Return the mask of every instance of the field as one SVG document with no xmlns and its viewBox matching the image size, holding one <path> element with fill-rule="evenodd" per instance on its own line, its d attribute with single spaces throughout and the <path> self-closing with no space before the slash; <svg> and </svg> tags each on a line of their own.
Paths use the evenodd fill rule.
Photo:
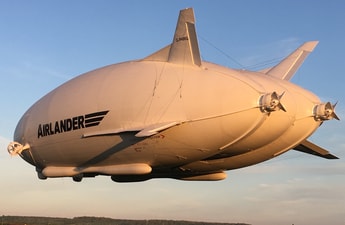
<svg viewBox="0 0 345 225">
<path fill-rule="evenodd" d="M 201 222 L 185 221 L 163 220 L 133 220 L 119 219 L 115 219 L 100 217 L 86 217 L 64 218 L 42 217 L 35 217 L 13 216 L 2 216 L 0 222 L 1 225 L 62 225 L 212 225 L 250 225 L 243 223 L 223 223 Z"/>
</svg>

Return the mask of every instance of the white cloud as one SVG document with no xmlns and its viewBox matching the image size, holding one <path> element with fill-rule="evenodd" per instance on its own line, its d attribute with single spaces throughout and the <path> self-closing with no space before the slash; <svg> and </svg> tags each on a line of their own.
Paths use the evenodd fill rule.
<svg viewBox="0 0 345 225">
<path fill-rule="evenodd" d="M 304 221 L 308 221 L 308 223 L 315 222 L 312 224 L 321 224 L 329 222 L 332 222 L 331 215 L 341 214 L 345 206 L 345 195 L 342 190 L 345 188 L 345 184 L 341 181 L 335 186 L 329 186 L 328 179 L 321 178 L 309 177 L 307 178 L 296 178 L 288 179 L 282 182 L 276 182 L 276 180 L 268 183 L 262 183 L 252 188 L 246 197 L 247 205 L 251 205 L 256 215 L 260 215 L 260 220 L 263 220 L 261 224 L 264 224 L 264 218 L 269 218 L 270 221 L 277 221 L 277 224 L 293 224 L 303 224 Z M 314 218 L 304 218 L 304 216 L 309 216 L 314 214 Z M 316 214 L 312 212 L 318 212 Z"/>
<path fill-rule="evenodd" d="M 287 56 L 291 53 L 301 44 L 302 44 L 298 38 L 291 37 L 283 39 L 274 42 L 270 42 L 260 46 L 256 45 L 252 47 L 250 55 L 246 56 L 239 60 L 241 64 L 245 65 L 247 70 L 259 70 L 264 68 L 271 67 L 275 65 L 280 62 L 283 58 Z"/>
<path fill-rule="evenodd" d="M 8 154 L 7 153 L 7 146 L 10 142 L 11 141 L 6 138 L 1 136 L 0 137 L 0 160 L 6 156 L 6 157 L 10 155 Z"/>
</svg>

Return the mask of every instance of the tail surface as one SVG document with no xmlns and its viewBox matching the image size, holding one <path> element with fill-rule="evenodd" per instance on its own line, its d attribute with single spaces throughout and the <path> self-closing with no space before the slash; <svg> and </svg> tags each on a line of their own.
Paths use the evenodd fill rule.
<svg viewBox="0 0 345 225">
<path fill-rule="evenodd" d="M 181 10 L 180 13 L 177 24 L 173 40 L 171 44 L 154 53 L 143 59 L 149 61 L 163 61 L 177 64 L 190 65 L 201 66 L 201 60 L 195 27 L 195 23 L 194 12 L 192 8 L 186 8 L 188 9 Z"/>
<path fill-rule="evenodd" d="M 319 146 L 318 146 L 311 142 L 307 140 L 304 140 L 304 141 L 294 148 L 293 149 L 298 151 L 317 156 L 328 159 L 338 159 L 338 157 L 332 154 L 328 151 Z"/>
<path fill-rule="evenodd" d="M 304 61 L 307 57 L 314 49 L 318 43 L 318 41 L 311 41 L 305 43 L 284 59 L 278 64 L 267 71 L 266 74 L 275 77 L 285 80 L 290 80 L 298 69 L 303 63 Z"/>
</svg>

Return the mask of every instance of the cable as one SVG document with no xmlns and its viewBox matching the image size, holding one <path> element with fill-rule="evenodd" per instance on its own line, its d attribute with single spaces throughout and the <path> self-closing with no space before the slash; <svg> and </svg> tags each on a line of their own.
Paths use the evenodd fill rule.
<svg viewBox="0 0 345 225">
<path fill-rule="evenodd" d="M 245 69 L 245 66 L 240 63 L 232 57 L 225 52 L 223 51 L 219 48 L 215 46 L 215 45 L 208 41 L 204 38 L 202 36 L 198 35 L 202 41 L 203 40 L 205 43 L 209 44 L 209 45 L 217 50 L 229 59 L 241 67 L 241 69 Z"/>
<path fill-rule="evenodd" d="M 247 66 L 245 66 L 236 60 L 228 54 L 213 44 L 209 41 L 207 40 L 203 37 L 199 35 L 198 35 L 202 41 L 203 41 L 218 51 L 229 59 L 236 64 L 241 67 L 241 69 L 253 69 L 261 67 L 265 67 L 269 65 L 275 64 L 281 61 L 286 56 L 282 57 L 278 57 L 273 59 L 267 60 L 262 62 Z"/>
</svg>

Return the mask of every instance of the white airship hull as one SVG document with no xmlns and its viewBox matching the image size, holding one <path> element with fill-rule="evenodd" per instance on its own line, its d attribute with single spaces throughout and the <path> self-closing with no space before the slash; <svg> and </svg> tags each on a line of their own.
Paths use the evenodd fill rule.
<svg viewBox="0 0 345 225">
<path fill-rule="evenodd" d="M 25 134 L 16 132 L 16 136 L 26 139 L 21 141 L 30 143 L 31 153 L 35 158 L 35 162 L 45 167 L 51 164 L 62 166 L 79 166 L 93 159 L 96 165 L 104 165 L 138 163 L 145 163 L 155 167 L 167 166 L 172 167 L 184 165 L 222 153 L 232 157 L 257 150 L 267 148 L 272 150 L 263 155 L 262 150 L 254 162 L 240 163 L 223 163 L 221 167 L 207 168 L 213 170 L 238 168 L 269 159 L 283 149 L 288 150 L 310 135 L 321 124 L 314 119 L 312 109 L 320 101 L 316 96 L 286 81 L 242 71 L 227 69 L 208 63 L 204 63 L 204 68 L 178 67 L 160 62 L 138 62 L 120 63 L 84 74 L 64 84 L 41 99 L 25 115 Z M 260 108 L 260 99 L 262 95 L 275 91 L 283 94 L 285 112 L 281 110 L 273 113 L 263 112 Z M 108 111 L 99 125 L 87 128 L 80 118 L 84 114 L 86 107 L 90 112 L 99 112 Z M 153 125 L 174 123 L 176 125 L 155 135 L 145 138 L 132 137 L 142 130 Z M 72 121 L 72 127 L 76 128 L 65 132 L 60 124 L 67 118 Z M 280 137 L 288 132 L 297 137 L 289 138 L 287 143 L 281 142 Z M 103 154 L 105 159 L 97 161 L 96 157 Z M 49 125 L 49 130 L 43 131 L 45 125 Z M 115 146 L 121 146 L 120 150 Z"/>
</svg>

